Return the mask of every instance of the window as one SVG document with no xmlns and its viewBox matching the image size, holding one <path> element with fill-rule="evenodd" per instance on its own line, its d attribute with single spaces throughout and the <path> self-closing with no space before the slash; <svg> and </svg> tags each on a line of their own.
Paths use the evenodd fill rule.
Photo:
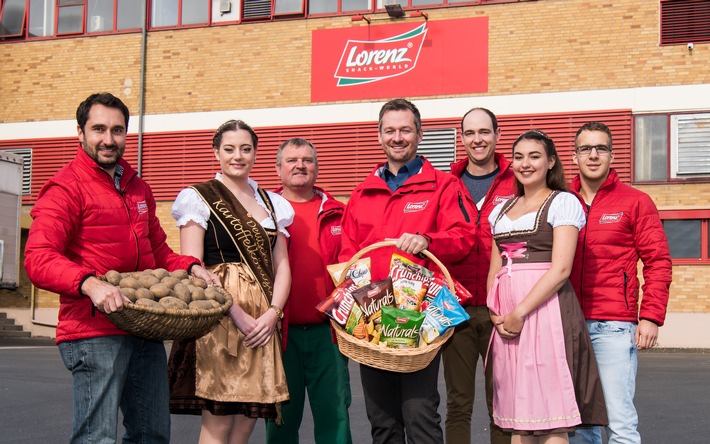
<svg viewBox="0 0 710 444">
<path fill-rule="evenodd" d="M 339 12 L 345 13 L 359 11 L 368 11 L 372 10 L 372 0 L 308 0 L 308 14 L 340 13 Z"/>
<path fill-rule="evenodd" d="M 635 182 L 650 182 L 679 181 L 691 179 L 710 179 L 710 113 L 698 114 L 663 114 L 640 116 L 635 116 L 634 178 Z"/>
<path fill-rule="evenodd" d="M 31 183 L 32 161 L 32 149 L 4 149 L 3 152 L 15 154 L 21 156 L 23 161 L 22 176 L 22 195 L 31 195 Z"/>
<path fill-rule="evenodd" d="M 78 34 L 83 32 L 84 28 L 84 0 L 58 0 L 57 9 L 57 35 L 68 34 Z"/>
<path fill-rule="evenodd" d="M 689 210 L 685 211 L 660 211 L 664 229 L 667 237 L 671 256 L 674 264 L 681 265 L 704 263 L 710 263 L 710 210 Z"/>
<path fill-rule="evenodd" d="M 209 24 L 210 0 L 152 0 L 151 5 L 151 28 L 172 27 L 176 27 L 188 25 Z"/>
<path fill-rule="evenodd" d="M 445 129 L 432 129 L 423 131 L 423 138 L 417 149 L 417 153 L 426 157 L 436 169 L 447 172 L 450 171 L 450 163 L 455 162 L 456 140 L 456 128 L 447 128 Z"/>
<path fill-rule="evenodd" d="M 660 41 L 661 45 L 681 44 L 703 42 L 710 42 L 710 3 L 706 0 L 662 0 L 660 4 Z"/>
<path fill-rule="evenodd" d="M 26 0 L 6 0 L 2 6 L 2 15 L 0 18 L 0 36 L 4 36 L 8 37 L 13 36 L 20 36 L 23 32 L 25 24 Z"/>
</svg>

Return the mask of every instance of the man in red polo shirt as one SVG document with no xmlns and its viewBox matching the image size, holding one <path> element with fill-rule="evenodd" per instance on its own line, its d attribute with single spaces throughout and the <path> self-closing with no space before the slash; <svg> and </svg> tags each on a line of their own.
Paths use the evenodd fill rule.
<svg viewBox="0 0 710 444">
<path fill-rule="evenodd" d="M 345 206 L 323 190 L 314 186 L 319 171 L 315 146 L 303 139 L 295 138 L 282 143 L 277 152 L 276 169 L 284 187 L 277 191 L 290 202 L 295 212 L 294 222 L 289 226 L 289 258 L 292 276 L 291 292 L 285 308 L 283 335 L 284 352 L 283 359 L 290 399 L 282 404 L 283 425 L 276 425 L 272 419 L 267 422 L 267 444 L 299 443 L 298 433 L 303 414 L 306 389 L 313 415 L 316 443 L 351 443 L 348 410 L 351 401 L 347 361 L 334 342 L 329 321 L 314 307 L 333 291 L 334 286 L 325 266 L 338 262 L 340 249 L 341 219 Z"/>
</svg>

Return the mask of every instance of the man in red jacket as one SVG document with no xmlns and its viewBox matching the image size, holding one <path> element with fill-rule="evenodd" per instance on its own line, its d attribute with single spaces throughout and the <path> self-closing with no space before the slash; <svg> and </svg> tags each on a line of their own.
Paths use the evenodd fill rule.
<svg viewBox="0 0 710 444">
<path fill-rule="evenodd" d="M 104 314 L 121 310 L 126 299 L 117 288 L 96 278 L 112 269 L 120 272 L 159 268 L 187 270 L 211 284 L 219 285 L 219 278 L 202 267 L 196 258 L 175 254 L 166 243 L 166 236 L 156 216 L 156 205 L 150 188 L 122 157 L 125 150 L 129 112 L 123 101 L 108 93 L 92 94 L 80 104 L 76 112 L 80 145 L 75 158 L 44 185 L 31 212 L 33 220 L 25 252 L 25 267 L 30 280 L 37 286 L 60 294 L 60 306 L 56 340 L 65 366 L 73 373 L 73 443 L 116 442 L 118 407 L 123 413 L 126 432 L 124 442 L 169 443 L 170 425 L 166 354 L 162 341 L 151 341 L 133 336 L 115 326 Z"/>
<path fill-rule="evenodd" d="M 395 99 L 384 104 L 379 113 L 379 140 L 388 161 L 377 166 L 353 192 L 343 217 L 341 261 L 346 261 L 363 248 L 384 240 L 396 240 L 396 247 L 379 248 L 370 252 L 372 281 L 380 281 L 388 276 L 392 253 L 401 254 L 419 263 L 425 262 L 416 255 L 425 248 L 446 265 L 459 260 L 467 255 L 475 243 L 476 229 L 470 218 L 473 210 L 464 197 L 465 191 L 458 180 L 449 174 L 437 170 L 423 157 L 417 155 L 417 148 L 423 137 L 420 113 L 412 103 L 403 99 Z M 440 359 L 438 354 L 429 366 L 419 371 L 408 373 L 389 372 L 365 365 L 359 367 L 373 443 L 402 443 L 406 441 L 420 443 L 443 443 L 443 435 L 437 410 L 440 398 L 437 388 L 438 372 Z"/>
<path fill-rule="evenodd" d="M 292 279 L 290 295 L 284 311 L 283 336 L 284 350 L 283 359 L 290 399 L 282 404 L 283 425 L 278 425 L 272 420 L 267 420 L 266 431 L 267 444 L 299 443 L 299 429 L 303 414 L 306 390 L 313 415 L 315 442 L 325 444 L 334 443 L 351 444 L 351 439 L 348 410 L 351 400 L 347 361 L 334 342 L 329 322 L 315 307 L 335 289 L 325 266 L 338 262 L 341 240 L 341 219 L 345 206 L 323 190 L 314 186 L 318 175 L 318 161 L 315 147 L 305 139 L 295 138 L 282 143 L 277 152 L 276 169 L 283 186 L 278 192 L 290 202 L 295 212 L 293 223 L 289 227 L 289 257 Z"/>
<path fill-rule="evenodd" d="M 637 351 L 653 347 L 657 341 L 658 329 L 664 322 L 671 280 L 672 266 L 666 236 L 656 207 L 648 195 L 620 182 L 618 175 L 611 167 L 613 157 L 611 132 L 604 123 L 590 122 L 583 125 L 576 133 L 573 161 L 579 168 L 579 176 L 572 181 L 571 190 L 578 193 L 586 204 L 587 223 L 580 233 L 572 272 L 570 278 L 586 318 L 600 373 L 609 421 L 606 430 L 609 444 L 642 442 L 637 430 L 638 418 L 633 402 L 637 367 Z M 601 443 L 601 428 L 578 428 L 569 440 L 573 443 Z M 639 281 L 637 277 L 637 262 L 642 260 L 644 280 L 642 301 L 639 308 Z"/>
<path fill-rule="evenodd" d="M 474 209 L 472 217 L 478 228 L 478 241 L 467 257 L 449 266 L 449 271 L 472 294 L 472 299 L 464 304 L 470 319 L 457 327 L 451 340 L 446 344 L 442 355 L 447 392 L 447 413 L 445 427 L 446 442 L 453 444 L 467 444 L 471 442 L 471 421 L 475 392 L 475 376 L 478 359 L 484 363 L 493 327 L 486 304 L 486 281 L 490 264 L 492 236 L 488 217 L 495 206 L 515 196 L 515 182 L 510 163 L 503 154 L 494 152 L 501 133 L 495 114 L 484 108 L 473 108 L 464 115 L 461 122 L 462 141 L 468 157 L 451 164 L 451 173 L 460 180 L 468 192 L 466 196 Z M 490 439 L 493 444 L 510 444 L 510 434 L 503 432 L 492 423 L 492 368 L 489 364 L 485 372 L 486 401 L 490 420 Z"/>
</svg>

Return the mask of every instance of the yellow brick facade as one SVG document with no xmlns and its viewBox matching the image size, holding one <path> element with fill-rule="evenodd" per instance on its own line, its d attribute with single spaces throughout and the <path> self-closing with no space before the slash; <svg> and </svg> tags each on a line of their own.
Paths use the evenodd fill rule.
<svg viewBox="0 0 710 444">
<path fill-rule="evenodd" d="M 710 72 L 707 68 L 709 45 L 697 45 L 692 53 L 683 45 L 660 47 L 658 43 L 659 2 L 646 0 L 608 1 L 568 0 L 543 0 L 533 2 L 427 9 L 430 21 L 486 15 L 489 19 L 489 91 L 481 96 L 710 83 Z M 353 22 L 346 16 L 149 32 L 147 43 L 146 95 L 145 112 L 149 114 L 197 112 L 227 109 L 271 108 L 310 105 L 311 32 L 315 29 L 367 26 L 366 22 Z M 138 109 L 140 77 L 141 34 L 129 34 L 0 44 L 0 95 L 3 105 L 0 109 L 0 122 L 73 119 L 77 99 L 101 89 L 120 95 L 132 111 Z M 456 60 L 451 60 L 451 69 L 456 69 Z"/>
<path fill-rule="evenodd" d="M 542 0 L 530 2 L 428 9 L 429 21 L 482 16 L 489 17 L 489 46 L 488 93 L 468 94 L 464 97 L 514 95 L 681 85 L 710 84 L 710 44 L 697 44 L 692 52 L 685 45 L 659 46 L 659 1 L 639 0 L 609 1 L 570 0 Z M 260 109 L 318 105 L 310 102 L 311 32 L 316 29 L 368 26 L 365 22 L 352 22 L 349 16 L 343 16 L 148 32 L 145 113 L 151 115 L 237 109 Z M 141 54 L 141 33 L 0 44 L 0 123 L 73 119 L 78 100 L 102 89 L 118 95 L 136 115 L 139 105 Z M 709 266 L 675 266 L 669 313 L 710 313 L 708 278 Z M 710 184 L 645 185 L 637 187 L 651 196 L 661 210 L 710 209 Z M 179 233 L 170 214 L 171 202 L 158 202 L 158 214 L 172 248 L 179 252 Z M 450 60 L 451 69 L 456 69 L 457 60 Z"/>
</svg>

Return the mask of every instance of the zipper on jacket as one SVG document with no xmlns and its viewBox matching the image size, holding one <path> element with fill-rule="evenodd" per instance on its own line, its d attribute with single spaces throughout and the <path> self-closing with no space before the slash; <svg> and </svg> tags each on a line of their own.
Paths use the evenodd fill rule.
<svg viewBox="0 0 710 444">
<path fill-rule="evenodd" d="M 589 224 L 587 223 L 589 219 L 589 215 L 591 212 L 591 204 L 587 206 L 587 210 L 585 213 L 585 221 L 586 229 L 584 233 L 583 242 L 582 255 L 581 259 L 580 280 L 580 294 L 579 296 L 582 301 L 582 308 L 584 312 L 584 302 L 585 304 L 584 295 L 584 271 L 585 265 L 586 249 L 587 237 L 589 230 Z"/>
<path fill-rule="evenodd" d="M 135 231 L 131 222 L 131 211 L 125 199 L 125 194 L 126 194 L 125 190 L 116 190 L 121 198 L 127 211 L 129 222 L 130 227 L 133 234 L 136 246 L 136 260 L 135 271 L 139 271 L 140 259 L 140 251 L 138 237 Z M 132 176 L 126 184 L 126 189 L 130 181 L 136 176 Z"/>
<path fill-rule="evenodd" d="M 459 190 L 458 193 L 458 200 L 459 206 L 466 221 L 466 222 L 470 222 L 470 218 L 464 206 L 464 204 L 462 194 Z"/>
<path fill-rule="evenodd" d="M 625 270 L 623 274 L 624 276 L 624 289 L 623 287 L 624 293 L 624 300 L 626 307 L 627 311 L 630 308 L 629 305 L 627 294 L 628 280 L 628 275 L 626 271 Z"/>
</svg>

